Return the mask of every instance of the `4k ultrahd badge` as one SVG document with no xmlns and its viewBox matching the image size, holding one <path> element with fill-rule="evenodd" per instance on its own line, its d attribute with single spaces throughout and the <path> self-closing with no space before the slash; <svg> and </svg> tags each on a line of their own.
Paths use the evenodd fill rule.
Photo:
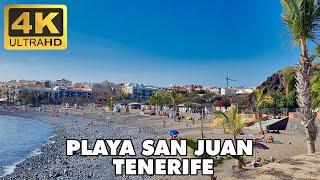
<svg viewBox="0 0 320 180">
<path fill-rule="evenodd" d="M 5 5 L 4 16 L 4 45 L 5 49 L 10 50 L 62 50 L 67 48 L 67 7 L 64 5 L 47 5 L 49 4 L 44 5 L 32 4 L 34 5 L 24 4 Z"/>
</svg>

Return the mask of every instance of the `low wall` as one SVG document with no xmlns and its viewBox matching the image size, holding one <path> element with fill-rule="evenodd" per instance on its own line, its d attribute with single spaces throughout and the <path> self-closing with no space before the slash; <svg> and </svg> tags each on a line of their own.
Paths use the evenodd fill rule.
<svg viewBox="0 0 320 180">
<path fill-rule="evenodd" d="M 289 120 L 294 120 L 298 119 L 298 112 L 289 112 L 289 116 L 288 114 L 289 118 Z M 316 119 L 316 120 L 320 121 L 320 112 L 317 112 Z"/>
</svg>

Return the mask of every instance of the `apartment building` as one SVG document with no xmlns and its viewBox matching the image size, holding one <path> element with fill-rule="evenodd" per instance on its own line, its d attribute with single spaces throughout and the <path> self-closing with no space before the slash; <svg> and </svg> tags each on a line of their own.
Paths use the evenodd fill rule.
<svg viewBox="0 0 320 180">
<path fill-rule="evenodd" d="M 149 99 L 151 95 L 160 89 L 154 86 L 150 86 L 141 84 L 130 83 L 128 84 L 124 84 L 123 87 L 123 92 L 127 93 L 128 94 L 130 99 L 139 100 L 145 100 Z"/>
<path fill-rule="evenodd" d="M 100 82 L 102 83 L 94 83 L 92 86 L 92 93 L 94 101 L 98 101 L 99 102 L 108 100 L 111 96 L 118 97 L 121 95 L 121 86 L 117 84 L 111 82 L 105 81 Z"/>
</svg>

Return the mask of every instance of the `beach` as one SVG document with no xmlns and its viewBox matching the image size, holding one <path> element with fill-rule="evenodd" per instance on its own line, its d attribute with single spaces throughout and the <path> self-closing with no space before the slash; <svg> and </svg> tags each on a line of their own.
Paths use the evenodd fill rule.
<svg viewBox="0 0 320 180">
<path fill-rule="evenodd" d="M 74 156 L 66 156 L 65 147 L 66 139 L 88 139 L 91 143 L 98 139 L 132 139 L 134 147 L 136 148 L 137 154 L 140 154 L 141 148 L 141 142 L 145 139 L 168 139 L 167 129 L 178 129 L 180 138 L 201 138 L 201 121 L 197 119 L 197 115 L 195 115 L 195 122 L 185 120 L 178 122 L 164 117 L 140 115 L 138 112 L 134 113 L 124 114 L 105 112 L 100 109 L 96 109 L 84 108 L 84 110 L 72 111 L 61 113 L 58 117 L 52 116 L 52 112 L 39 112 L 34 109 L 25 110 L 17 109 L 1 113 L 1 115 L 6 115 L 19 117 L 33 119 L 52 125 L 54 129 L 53 135 L 48 140 L 40 149 L 41 153 L 39 155 L 29 157 L 19 164 L 11 174 L 0 179 L 105 179 L 171 179 L 173 176 L 116 176 L 114 172 L 114 168 L 111 162 L 112 157 L 108 156 L 88 157 L 81 156 L 77 154 Z M 288 126 L 289 129 L 278 134 L 267 134 L 272 136 L 282 144 L 265 144 L 271 149 L 267 150 L 257 150 L 255 156 L 264 159 L 274 158 L 277 163 L 289 158 L 306 152 L 306 143 L 303 132 L 291 127 L 296 127 L 300 123 L 291 121 Z M 220 179 L 220 177 L 234 179 L 238 177 L 245 178 L 247 173 L 236 174 L 233 167 L 235 161 L 231 159 L 219 166 L 215 168 L 215 175 Z M 212 129 L 210 126 L 210 116 L 204 122 L 204 134 L 205 138 L 214 139 L 225 139 L 232 137 L 228 134 L 224 134 L 222 128 Z M 244 133 L 246 134 L 238 137 L 244 139 L 253 139 L 261 136 L 258 129 L 245 128 Z M 174 176 L 175 179 L 194 179 L 194 176 Z M 210 176 L 203 176 L 199 175 L 196 179 L 210 179 Z M 320 149 L 320 143 L 317 139 L 316 149 Z M 251 161 L 254 157 L 246 157 L 246 161 Z M 191 149 L 190 150 L 188 157 L 193 157 Z M 252 177 L 251 171 L 248 171 L 250 175 Z"/>
<path fill-rule="evenodd" d="M 156 138 L 158 132 L 150 128 L 143 128 L 134 123 L 140 118 L 140 115 L 123 116 L 120 119 L 115 116 L 109 115 L 111 116 L 100 117 L 96 114 L 77 115 L 77 114 L 60 115 L 59 117 L 53 117 L 49 112 L 42 112 L 15 110 L 12 112 L 7 112 L 2 114 L 8 115 L 32 119 L 38 120 L 50 124 L 54 127 L 54 134 L 49 138 L 47 143 L 40 148 L 41 155 L 29 157 L 19 164 L 17 166 L 11 175 L 3 177 L 2 179 L 49 179 L 62 178 L 75 179 L 82 178 L 87 179 L 91 178 L 98 179 L 112 179 L 123 178 L 118 176 L 114 177 L 114 170 L 112 165 L 110 156 L 88 157 L 83 157 L 78 155 L 72 156 L 65 156 L 65 147 L 66 139 L 87 139 L 92 142 L 96 139 L 132 139 L 137 151 L 139 151 L 140 144 L 143 139 L 152 138 Z M 112 120 L 105 118 L 113 116 Z"/>
</svg>

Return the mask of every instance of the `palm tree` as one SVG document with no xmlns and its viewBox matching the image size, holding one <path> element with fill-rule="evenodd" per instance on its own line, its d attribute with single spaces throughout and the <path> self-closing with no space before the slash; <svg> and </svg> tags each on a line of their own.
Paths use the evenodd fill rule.
<svg viewBox="0 0 320 180">
<path fill-rule="evenodd" d="M 107 105 L 109 109 L 112 113 L 113 115 L 113 110 L 115 97 L 113 96 L 111 96 L 109 100 Z"/>
<path fill-rule="evenodd" d="M 20 102 L 24 105 L 27 105 L 30 101 L 31 98 L 28 92 L 28 91 L 23 89 L 23 90 L 20 91 L 17 96 L 20 100 L 21 99 L 22 102 Z"/>
<path fill-rule="evenodd" d="M 282 81 L 285 92 L 285 100 L 286 102 L 284 108 L 285 106 L 285 114 L 287 115 L 289 107 L 294 105 L 294 101 L 291 101 L 291 104 L 289 99 L 293 97 L 295 99 L 293 95 L 295 94 L 291 94 L 296 92 L 292 91 L 293 90 L 295 85 L 295 72 L 294 68 L 290 67 L 285 67 L 287 68 L 282 69 L 281 74 L 282 72 Z"/>
<path fill-rule="evenodd" d="M 127 93 L 123 91 L 121 91 L 120 94 L 120 99 L 125 101 L 124 102 L 125 108 L 127 106 L 127 102 L 126 101 L 129 97 L 128 93 Z"/>
<path fill-rule="evenodd" d="M 285 67 L 287 68 L 282 69 L 281 74 L 282 72 L 282 80 L 285 91 L 285 97 L 288 97 L 289 92 L 294 88 L 295 80 L 295 72 L 294 68 L 290 67 Z"/>
<path fill-rule="evenodd" d="M 160 109 L 159 107 L 162 102 L 164 98 L 164 95 L 162 93 L 158 92 L 155 93 L 151 96 L 149 100 L 150 104 L 155 105 L 156 107 L 156 115 L 159 115 Z"/>
<path fill-rule="evenodd" d="M 310 76 L 310 72 L 313 60 L 317 57 L 319 57 L 319 54 L 308 55 L 308 45 L 315 41 L 318 36 L 320 21 L 320 6 L 318 0 L 281 0 L 283 8 L 282 18 L 288 27 L 292 36 L 293 44 L 300 46 L 300 59 L 297 66 L 296 71 L 296 79 L 297 81 L 296 86 L 298 97 L 298 102 L 300 110 L 301 119 L 305 128 L 307 142 L 308 152 L 310 154 L 315 154 L 315 144 L 317 133 L 317 129 L 314 123 L 314 119 L 315 117 L 312 110 L 311 101 Z M 317 47 L 316 50 L 320 50 Z"/>
<path fill-rule="evenodd" d="M 236 109 L 233 105 L 228 111 L 224 112 L 221 111 L 217 111 L 216 110 L 214 120 L 213 118 L 211 126 L 214 128 L 220 126 L 226 126 L 226 132 L 232 135 L 235 142 L 236 142 L 237 138 L 237 137 L 242 131 L 245 126 L 245 122 L 241 120 L 239 116 L 237 114 L 237 107 Z M 243 158 L 237 157 L 233 157 L 237 159 L 237 166 L 238 168 L 242 168 L 243 163 L 244 165 Z"/>
<path fill-rule="evenodd" d="M 264 92 L 265 88 L 258 88 L 254 90 L 253 95 L 253 100 L 256 108 L 256 112 L 259 124 L 261 134 L 264 134 L 264 132 L 262 128 L 261 120 L 262 116 L 260 110 L 261 106 L 266 105 L 264 104 L 269 104 L 273 103 L 273 99 L 271 95 L 265 95 Z"/>
<path fill-rule="evenodd" d="M 32 92 L 30 96 L 31 96 L 32 100 L 32 104 L 36 107 L 38 107 L 39 103 L 38 104 L 39 98 L 39 93 L 34 91 L 35 92 Z"/>
<path fill-rule="evenodd" d="M 171 103 L 174 111 L 176 112 L 177 110 L 177 106 L 180 101 L 181 101 L 182 97 L 182 95 L 174 90 L 171 91 L 166 94 L 166 96 Z M 174 116 L 174 120 L 176 118 L 175 114 Z"/>
</svg>

